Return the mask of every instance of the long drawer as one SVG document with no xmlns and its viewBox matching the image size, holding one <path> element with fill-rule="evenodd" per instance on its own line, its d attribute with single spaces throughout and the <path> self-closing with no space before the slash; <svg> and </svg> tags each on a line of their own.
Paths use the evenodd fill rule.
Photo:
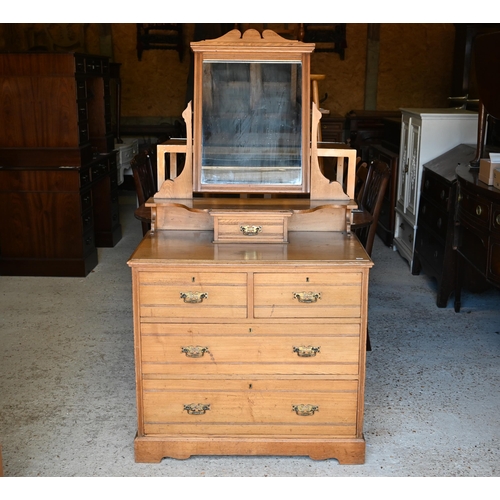
<svg viewBox="0 0 500 500">
<path fill-rule="evenodd" d="M 352 318 L 359 318 L 361 315 L 362 273 L 304 273 L 298 272 L 289 274 L 271 273 L 255 273 L 254 278 L 254 314 L 256 318 Z"/>
<path fill-rule="evenodd" d="M 298 374 L 357 375 L 359 369 L 360 323 L 324 324 L 281 324 L 277 323 L 266 325 L 218 324 L 164 324 L 146 323 L 141 325 L 141 357 L 143 374 L 153 375 L 181 373 L 186 374 L 275 374 Z"/>
<path fill-rule="evenodd" d="M 320 435 L 355 436 L 356 430 L 358 381 L 316 380 L 312 381 L 299 379 L 287 380 L 255 379 L 249 378 L 245 380 L 229 380 L 225 379 L 211 380 L 144 380 L 143 385 L 143 404 L 144 434 L 207 435 L 278 435 L 295 436 Z"/>
</svg>

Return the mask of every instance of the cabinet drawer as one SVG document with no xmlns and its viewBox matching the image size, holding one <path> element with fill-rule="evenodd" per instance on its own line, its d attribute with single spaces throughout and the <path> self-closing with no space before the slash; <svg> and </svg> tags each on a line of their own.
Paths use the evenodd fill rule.
<svg viewBox="0 0 500 500">
<path fill-rule="evenodd" d="M 448 226 L 448 216 L 447 212 L 437 208 L 425 198 L 421 198 L 421 202 L 419 218 L 419 224 L 425 224 L 445 242 Z"/>
<path fill-rule="evenodd" d="M 450 191 L 450 185 L 445 182 L 439 177 L 434 175 L 425 169 L 424 170 L 424 177 L 422 187 L 422 193 L 429 199 L 430 199 L 444 210 L 447 210 Z"/>
<path fill-rule="evenodd" d="M 247 273 L 207 273 L 195 271 L 191 273 L 158 273 L 150 272 L 140 273 L 140 280 L 139 291 L 141 304 L 140 311 L 141 318 L 185 318 L 190 316 L 212 318 L 247 318 Z"/>
<path fill-rule="evenodd" d="M 474 225 L 479 227 L 488 228 L 491 209 L 491 203 L 487 200 L 467 191 L 466 189 L 460 191 L 459 202 L 459 207 L 460 217 L 466 219 Z"/>
<path fill-rule="evenodd" d="M 354 317 L 358 318 L 361 314 L 361 287 L 362 277 L 361 273 L 297 273 L 291 274 L 269 273 L 256 273 L 254 277 L 254 317 L 259 318 L 295 318 L 322 317 L 327 318 Z"/>
<path fill-rule="evenodd" d="M 146 323 L 141 325 L 141 348 L 142 368 L 143 374 L 172 374 L 176 373 L 217 374 L 313 374 L 358 374 L 360 324 L 297 324 L 249 325 L 227 324 L 223 325 L 209 324 L 168 324 Z"/>
<path fill-rule="evenodd" d="M 234 211 L 229 213 L 214 213 L 212 210 L 211 214 L 214 219 L 214 243 L 231 242 L 253 242 L 282 243 L 288 241 L 287 220 L 293 214 L 289 212 L 278 214 L 235 214 Z"/>
<path fill-rule="evenodd" d="M 144 434 L 185 434 L 221 435 L 250 434 L 300 436 L 305 435 L 355 435 L 358 381 L 312 380 L 291 379 L 286 380 L 250 379 L 240 380 L 143 380 Z M 309 407 L 293 409 L 300 405 L 311 405 Z M 199 414 L 192 414 L 196 409 L 198 404 Z"/>
</svg>

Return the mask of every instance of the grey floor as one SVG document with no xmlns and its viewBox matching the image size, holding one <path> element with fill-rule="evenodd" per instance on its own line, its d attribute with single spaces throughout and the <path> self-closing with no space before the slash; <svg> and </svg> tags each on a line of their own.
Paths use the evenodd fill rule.
<svg viewBox="0 0 500 500">
<path fill-rule="evenodd" d="M 464 293 L 462 312 L 455 314 L 451 301 L 447 309 L 438 309 L 435 304 L 435 282 L 424 275 L 411 276 L 406 261 L 376 238 L 370 282 L 369 323 L 372 351 L 367 353 L 367 371 L 365 421 L 366 464 L 342 467 L 336 460 L 314 461 L 306 457 L 195 457 L 182 461 L 166 458 L 159 464 L 135 464 L 132 445 L 136 429 L 130 271 L 126 262 L 142 236 L 140 224 L 133 216 L 135 200 L 131 192 L 120 196 L 123 239 L 112 249 L 99 249 L 99 264 L 87 278 L 0 277 L 0 439 L 3 449 L 4 475 L 20 477 L 156 477 L 376 477 L 499 476 L 500 468 L 500 292 L 495 289 L 479 295 Z"/>
</svg>

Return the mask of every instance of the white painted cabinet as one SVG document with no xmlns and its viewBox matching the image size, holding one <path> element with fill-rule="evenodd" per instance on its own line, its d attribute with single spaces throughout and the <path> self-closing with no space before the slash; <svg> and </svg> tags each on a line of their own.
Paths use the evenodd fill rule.
<svg viewBox="0 0 500 500">
<path fill-rule="evenodd" d="M 427 109 L 401 109 L 402 116 L 400 156 L 396 202 L 394 247 L 409 263 L 411 270 L 413 263 L 414 242 L 416 234 L 422 172 L 424 164 L 455 147 L 460 144 L 475 144 L 477 140 L 477 112 L 451 108 Z"/>
</svg>

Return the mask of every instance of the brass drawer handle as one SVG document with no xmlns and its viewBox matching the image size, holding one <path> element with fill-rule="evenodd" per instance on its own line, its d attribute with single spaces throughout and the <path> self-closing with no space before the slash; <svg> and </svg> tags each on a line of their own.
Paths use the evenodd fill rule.
<svg viewBox="0 0 500 500">
<path fill-rule="evenodd" d="M 206 353 L 204 352 L 209 352 L 209 348 L 208 347 L 196 346 L 188 346 L 184 347 L 185 346 L 181 347 L 181 352 L 186 354 L 186 357 L 194 358 L 198 358 L 202 357 Z"/>
<path fill-rule="evenodd" d="M 482 212 L 482 208 L 479 204 L 477 207 L 476 205 L 476 215 L 480 216 Z"/>
<path fill-rule="evenodd" d="M 240 227 L 240 231 L 246 236 L 252 236 L 256 235 L 262 231 L 262 226 L 248 225 L 241 225 Z"/>
<path fill-rule="evenodd" d="M 498 214 L 495 219 L 496 223 L 496 224 L 500 225 L 500 214 Z"/>
<path fill-rule="evenodd" d="M 193 415 L 201 415 L 206 413 L 206 411 L 210 410 L 210 404 L 193 404 L 195 403 L 191 404 L 184 405 L 184 410 L 186 410 L 188 414 Z"/>
<path fill-rule="evenodd" d="M 316 411 L 319 411 L 319 406 L 315 405 L 307 404 L 300 404 L 298 405 L 292 405 L 292 410 L 296 412 L 297 415 L 302 416 L 309 416 L 313 415 Z"/>
<path fill-rule="evenodd" d="M 320 352 L 320 346 L 315 347 L 310 345 L 308 346 L 293 346 L 293 352 L 296 352 L 299 357 L 312 357 L 316 356 L 316 354 Z"/>
<path fill-rule="evenodd" d="M 208 293 L 206 292 L 181 292 L 179 297 L 183 299 L 185 303 L 201 303 L 204 299 L 208 299 Z"/>
<path fill-rule="evenodd" d="M 313 303 L 317 302 L 318 299 L 321 299 L 321 293 L 319 292 L 294 292 L 293 294 L 293 298 L 297 298 L 298 302 L 303 303 Z"/>
</svg>

